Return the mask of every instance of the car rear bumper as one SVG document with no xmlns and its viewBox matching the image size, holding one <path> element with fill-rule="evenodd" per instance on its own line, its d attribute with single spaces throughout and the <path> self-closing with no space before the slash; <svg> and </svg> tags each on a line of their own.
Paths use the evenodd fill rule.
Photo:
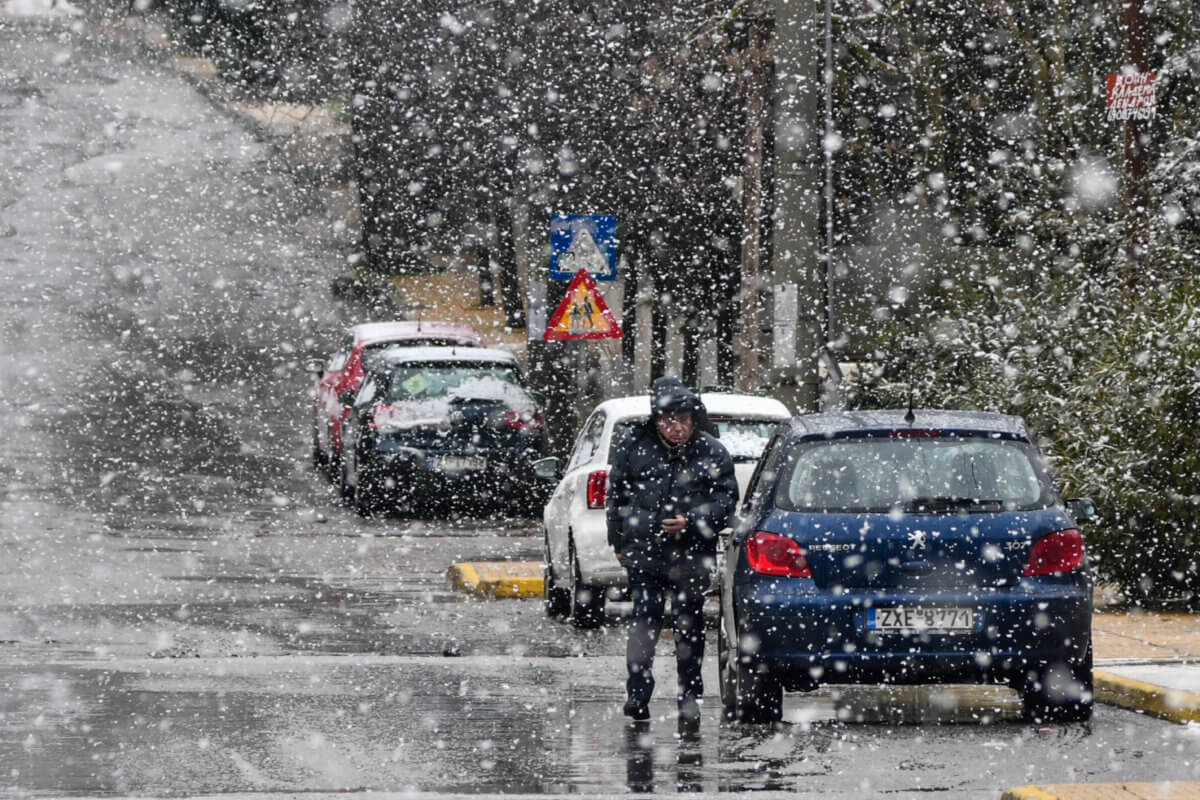
<svg viewBox="0 0 1200 800">
<path fill-rule="evenodd" d="M 615 552 L 607 540 L 607 522 L 604 509 L 588 509 L 573 517 L 570 524 L 571 531 L 574 542 L 582 580 L 587 584 L 624 589 L 628 584 L 627 573 L 617 560 Z"/>
<path fill-rule="evenodd" d="M 1022 683 L 1033 669 L 1046 664 L 1082 660 L 1090 644 L 1092 607 L 1090 581 L 1069 579 L 1056 583 L 1027 581 L 1008 591 L 986 590 L 913 594 L 844 594 L 835 598 L 828 594 L 783 594 L 764 583 L 737 593 L 736 612 L 741 649 L 776 674 L 791 688 L 807 688 L 820 683 L 888 683 L 905 684 L 939 682 Z M 959 632 L 883 632 L 869 628 L 867 609 L 901 605 L 911 607 L 972 608 L 975 627 Z"/>
</svg>

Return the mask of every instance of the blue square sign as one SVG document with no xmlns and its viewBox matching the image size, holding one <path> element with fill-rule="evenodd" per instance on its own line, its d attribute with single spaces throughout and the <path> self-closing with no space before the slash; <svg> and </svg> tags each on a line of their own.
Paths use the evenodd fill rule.
<svg viewBox="0 0 1200 800">
<path fill-rule="evenodd" d="M 551 219 L 551 278 L 558 280 L 572 280 L 580 269 L 585 269 L 595 280 L 614 280 L 616 276 L 617 256 L 617 217 L 612 215 L 554 214 Z"/>
</svg>

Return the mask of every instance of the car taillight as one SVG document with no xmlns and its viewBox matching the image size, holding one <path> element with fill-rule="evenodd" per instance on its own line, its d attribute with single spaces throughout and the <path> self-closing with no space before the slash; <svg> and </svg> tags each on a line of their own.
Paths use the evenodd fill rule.
<svg viewBox="0 0 1200 800">
<path fill-rule="evenodd" d="M 746 552 L 751 569 L 760 574 L 804 578 L 812 578 L 812 572 L 803 550 L 796 542 L 789 538 L 772 533 L 759 531 L 753 534 L 746 542 Z"/>
<path fill-rule="evenodd" d="M 506 410 L 503 416 L 503 422 L 505 426 L 512 430 L 531 433 L 537 432 L 543 429 L 544 422 L 540 414 L 535 410 Z"/>
<path fill-rule="evenodd" d="M 1022 575 L 1026 577 L 1057 574 L 1072 572 L 1080 568 L 1084 560 L 1084 543 L 1081 535 L 1077 529 L 1067 529 L 1049 534 L 1035 542 Z"/>
<path fill-rule="evenodd" d="M 605 507 L 608 475 L 607 471 L 601 470 L 592 472 L 588 475 L 587 484 L 587 505 L 589 509 L 597 509 Z"/>
<path fill-rule="evenodd" d="M 377 430 L 381 428 L 377 418 L 380 416 L 385 416 L 392 413 L 392 408 L 388 405 L 380 405 L 375 407 L 372 411 L 367 422 L 367 427 L 372 430 Z"/>
</svg>

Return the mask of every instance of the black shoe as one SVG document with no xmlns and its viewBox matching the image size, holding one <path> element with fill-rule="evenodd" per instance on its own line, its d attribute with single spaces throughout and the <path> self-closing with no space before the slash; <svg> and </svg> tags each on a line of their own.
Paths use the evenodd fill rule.
<svg viewBox="0 0 1200 800">
<path fill-rule="evenodd" d="M 649 719 L 650 715 L 646 704 L 631 698 L 627 700 L 623 708 L 624 715 L 629 717 L 636 721 L 643 721 Z"/>
</svg>

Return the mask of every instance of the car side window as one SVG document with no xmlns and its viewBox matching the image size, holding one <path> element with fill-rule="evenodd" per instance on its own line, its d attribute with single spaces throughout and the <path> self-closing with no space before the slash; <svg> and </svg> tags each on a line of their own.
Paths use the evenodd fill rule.
<svg viewBox="0 0 1200 800">
<path fill-rule="evenodd" d="M 374 399 L 379 389 L 378 380 L 373 376 L 368 376 L 364 381 L 360 388 L 356 397 L 354 405 L 358 407 L 370 404 Z"/>
<path fill-rule="evenodd" d="M 326 372 L 333 372 L 338 371 L 345 367 L 353 351 L 354 341 L 353 336 L 345 338 L 339 346 L 337 350 L 330 358 L 326 367 Z"/>
<path fill-rule="evenodd" d="M 602 412 L 595 412 L 585 425 L 576 444 L 575 450 L 567 467 L 568 471 L 591 461 L 596 453 L 602 437 L 606 421 L 606 415 Z"/>
<path fill-rule="evenodd" d="M 745 512 L 760 505 L 765 494 L 774 483 L 780 457 L 784 449 L 783 442 L 785 435 L 785 431 L 777 431 L 772 437 L 764 449 L 763 454 L 752 475 L 747 485 L 746 494 L 743 500 L 742 508 Z"/>
</svg>

